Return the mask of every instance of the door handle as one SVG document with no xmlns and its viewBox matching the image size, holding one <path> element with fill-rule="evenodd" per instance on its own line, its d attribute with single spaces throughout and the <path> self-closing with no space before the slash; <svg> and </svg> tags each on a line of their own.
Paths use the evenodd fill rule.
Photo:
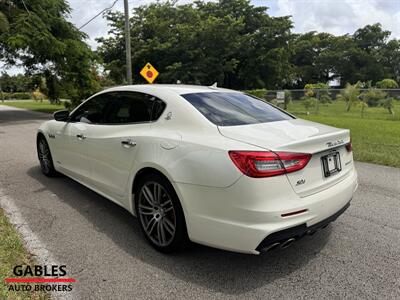
<svg viewBox="0 0 400 300">
<path fill-rule="evenodd" d="M 82 140 L 86 139 L 86 136 L 82 134 L 79 134 L 75 136 L 80 140 Z"/>
<path fill-rule="evenodd" d="M 136 142 L 131 139 L 125 139 L 127 140 L 122 140 L 121 143 L 123 147 L 128 148 L 134 147 L 138 144 Z"/>
</svg>

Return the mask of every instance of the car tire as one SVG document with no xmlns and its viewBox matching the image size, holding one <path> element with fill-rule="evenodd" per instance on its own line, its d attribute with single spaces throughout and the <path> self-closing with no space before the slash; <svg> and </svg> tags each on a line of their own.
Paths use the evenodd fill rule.
<svg viewBox="0 0 400 300">
<path fill-rule="evenodd" d="M 42 173 L 46 176 L 49 177 L 54 177 L 58 175 L 58 172 L 55 170 L 51 153 L 50 148 L 46 140 L 43 136 L 39 136 L 37 140 L 37 151 L 40 164 Z"/>
<path fill-rule="evenodd" d="M 146 175 L 140 179 L 134 192 L 136 213 L 143 233 L 148 242 L 157 250 L 164 253 L 169 253 L 177 251 L 188 245 L 188 239 L 186 225 L 183 210 L 178 197 L 171 183 L 163 176 L 154 173 Z"/>
</svg>

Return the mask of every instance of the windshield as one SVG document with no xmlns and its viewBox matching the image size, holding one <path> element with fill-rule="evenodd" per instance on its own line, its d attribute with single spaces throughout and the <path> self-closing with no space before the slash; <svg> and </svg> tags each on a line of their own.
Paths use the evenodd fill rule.
<svg viewBox="0 0 400 300">
<path fill-rule="evenodd" d="M 184 98 L 206 117 L 211 122 L 218 126 L 228 126 L 254 124 L 271 122 L 294 119 L 290 115 L 257 98 L 242 93 L 226 92 L 207 92 L 205 93 L 193 93 L 180 95 Z"/>
</svg>

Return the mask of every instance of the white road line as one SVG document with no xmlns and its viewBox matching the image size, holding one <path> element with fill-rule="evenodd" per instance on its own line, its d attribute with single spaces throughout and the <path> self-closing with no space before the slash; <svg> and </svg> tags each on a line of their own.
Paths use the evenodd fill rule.
<svg viewBox="0 0 400 300">
<path fill-rule="evenodd" d="M 41 265 L 60 265 L 60 264 L 47 249 L 44 243 L 40 241 L 38 237 L 30 228 L 28 224 L 23 217 L 11 198 L 0 188 L 0 206 L 4 211 L 10 222 L 16 229 L 24 241 L 24 245 L 29 252 L 35 255 L 35 260 Z M 75 283 L 71 292 L 51 292 L 52 299 L 80 299 L 79 294 L 76 289 L 76 283 Z"/>
</svg>

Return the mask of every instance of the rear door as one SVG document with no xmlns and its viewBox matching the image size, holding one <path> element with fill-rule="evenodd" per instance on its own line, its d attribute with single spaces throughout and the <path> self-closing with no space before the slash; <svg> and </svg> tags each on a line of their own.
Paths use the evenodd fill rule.
<svg viewBox="0 0 400 300">
<path fill-rule="evenodd" d="M 107 100 L 107 104 L 103 119 L 101 123 L 91 127 L 88 131 L 86 142 L 93 183 L 101 190 L 114 198 L 123 199 L 127 189 L 128 179 L 134 163 L 137 152 L 143 148 L 153 119 L 152 112 L 155 105 L 159 105 L 162 101 L 152 96 L 146 94 L 135 92 L 122 91 L 103 94 Z"/>
</svg>

